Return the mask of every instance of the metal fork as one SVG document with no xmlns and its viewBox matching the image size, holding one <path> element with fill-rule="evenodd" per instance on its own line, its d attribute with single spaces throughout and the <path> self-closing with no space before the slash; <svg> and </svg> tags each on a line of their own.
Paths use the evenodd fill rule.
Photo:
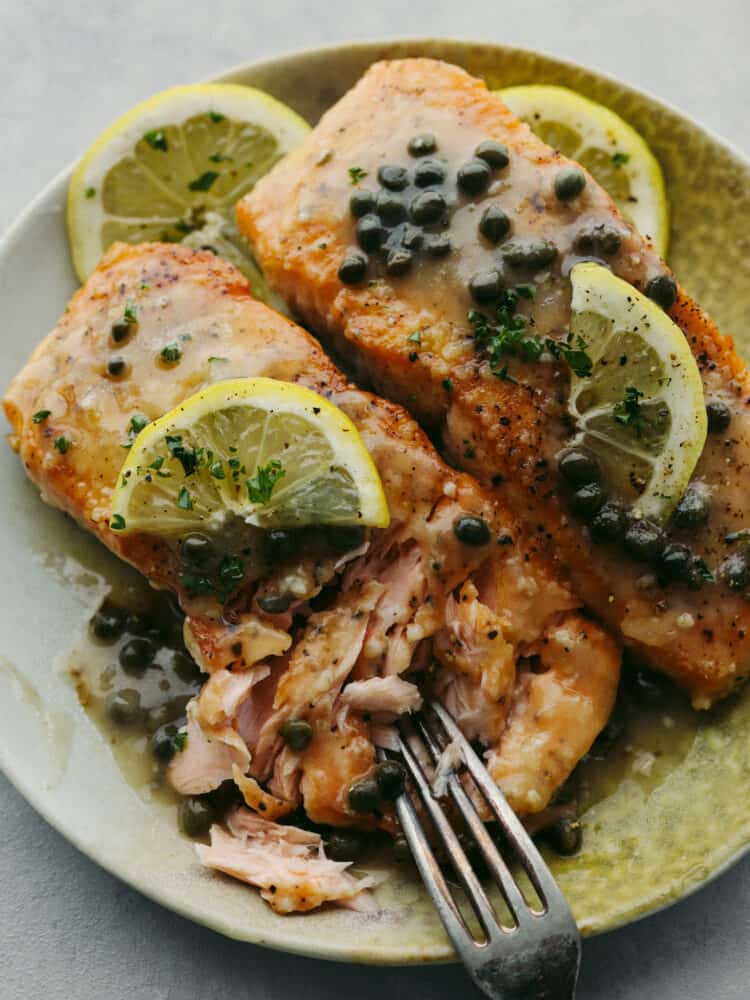
<svg viewBox="0 0 750 1000">
<path fill-rule="evenodd" d="M 537 848 L 449 713 L 439 702 L 433 701 L 411 722 L 402 723 L 399 752 L 413 781 L 396 800 L 398 816 L 417 865 L 455 950 L 478 987 L 493 1000 L 573 1000 L 578 976 L 581 946 L 580 936 L 569 906 Z M 462 764 L 447 774 L 446 790 L 480 850 L 485 863 L 506 904 L 512 920 L 502 923 L 435 793 L 423 762 L 437 763 L 447 744 L 456 743 Z M 528 903 L 465 788 L 460 774 L 465 768 L 501 827 L 510 851 L 526 873 L 542 905 L 538 909 Z M 430 845 L 415 805 L 415 793 L 420 798 L 485 935 L 478 941 L 469 929 Z"/>
</svg>

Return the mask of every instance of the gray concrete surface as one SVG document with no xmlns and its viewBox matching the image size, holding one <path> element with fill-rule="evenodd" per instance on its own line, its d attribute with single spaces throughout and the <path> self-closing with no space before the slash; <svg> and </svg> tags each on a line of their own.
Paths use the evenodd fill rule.
<svg viewBox="0 0 750 1000">
<path fill-rule="evenodd" d="M 694 115 L 750 154 L 750 61 L 747 57 L 750 22 L 748 0 L 629 0 L 524 0 L 458 0 L 453 4 L 396 0 L 276 0 L 262 5 L 252 0 L 132 0 L 116 3 L 111 0 L 0 0 L 0 229 L 4 228 L 44 183 L 79 152 L 115 116 L 137 100 L 168 85 L 200 78 L 238 63 L 296 48 L 342 40 L 430 34 L 499 41 L 535 47 L 597 67 L 657 94 Z M 298 959 L 231 942 L 171 914 L 143 898 L 89 862 L 44 823 L 5 780 L 0 777 L 0 1000 L 222 1000 L 251 997 L 255 1000 L 322 1000 L 326 998 L 437 1000 L 475 995 L 458 968 L 377 970 Z M 750 860 L 690 900 L 630 928 L 586 943 L 579 1000 L 747 1000 L 750 990 Z"/>
</svg>

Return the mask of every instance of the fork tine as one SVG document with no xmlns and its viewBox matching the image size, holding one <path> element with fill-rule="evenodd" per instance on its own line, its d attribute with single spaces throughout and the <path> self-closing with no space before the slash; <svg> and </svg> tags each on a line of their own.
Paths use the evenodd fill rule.
<svg viewBox="0 0 750 1000">
<path fill-rule="evenodd" d="M 463 849 L 442 808 L 433 796 L 431 786 L 408 742 L 402 737 L 400 741 L 400 752 L 428 813 L 447 852 L 455 872 L 461 883 L 489 941 L 495 938 L 499 927 L 494 911 Z"/>
<path fill-rule="evenodd" d="M 486 864 L 498 884 L 507 905 L 516 923 L 519 925 L 528 912 L 528 905 L 509 870 L 502 856 L 487 830 L 474 804 L 466 792 L 458 776 L 454 774 L 447 779 L 447 786 L 452 799 L 480 848 Z M 437 761 L 442 751 L 424 716 L 418 716 L 416 721 L 434 760 Z"/>
<path fill-rule="evenodd" d="M 529 835 L 501 792 L 492 780 L 485 768 L 451 716 L 437 700 L 429 702 L 429 707 L 441 722 L 450 740 L 457 742 L 461 749 L 464 762 L 474 781 L 481 791 L 499 822 L 546 909 L 553 903 L 569 912 L 568 905 L 554 878 Z"/>
</svg>

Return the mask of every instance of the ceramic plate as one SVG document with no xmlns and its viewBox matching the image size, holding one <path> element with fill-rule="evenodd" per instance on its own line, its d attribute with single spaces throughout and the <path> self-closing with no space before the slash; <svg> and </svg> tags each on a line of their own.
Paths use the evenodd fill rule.
<svg viewBox="0 0 750 1000">
<path fill-rule="evenodd" d="M 9 449 L 0 448 L 0 542 L 4 571 L 0 576 L 0 763 L 10 779 L 49 822 L 97 862 L 164 905 L 232 937 L 320 957 L 375 963 L 423 962 L 450 959 L 451 950 L 420 884 L 408 870 L 395 871 L 378 893 L 380 916 L 362 916 L 339 910 L 280 919 L 250 889 L 199 868 L 191 844 L 178 834 L 168 806 L 144 800 L 124 778 L 111 747 L 83 712 L 61 668 L 61 651 L 69 647 L 112 580 L 126 573 L 106 551 L 57 512 L 43 505 Z M 651 712 L 649 725 L 636 725 L 613 759 L 592 764 L 587 780 L 584 847 L 574 858 L 553 860 L 553 867 L 585 934 L 615 927 L 686 895 L 739 857 L 750 842 L 747 784 L 750 767 L 750 689 L 710 714 L 695 715 L 678 702 Z M 608 105 L 632 123 L 649 141 L 665 172 L 673 219 L 670 262 L 688 290 L 713 314 L 725 331 L 742 330 L 750 293 L 750 166 L 738 153 L 694 123 L 650 97 L 593 72 L 539 54 L 499 46 L 442 41 L 408 41 L 308 51 L 236 70 L 222 78 L 266 89 L 314 122 L 376 59 L 418 54 L 448 59 L 485 78 L 491 87 L 532 82 L 564 84 Z M 67 170 L 30 205 L 0 245 L 0 299 L 3 303 L 0 362 L 0 382 L 4 387 L 55 321 L 76 286 L 63 230 Z"/>
</svg>

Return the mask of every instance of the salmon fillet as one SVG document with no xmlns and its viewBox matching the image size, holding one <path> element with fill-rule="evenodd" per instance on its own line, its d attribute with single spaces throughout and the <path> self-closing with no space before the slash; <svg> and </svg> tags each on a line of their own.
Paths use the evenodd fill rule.
<svg viewBox="0 0 750 1000">
<path fill-rule="evenodd" d="M 570 162 L 542 142 L 476 79 L 457 67 L 425 58 L 376 63 L 350 92 L 326 114 L 304 143 L 276 166 L 236 208 L 240 226 L 253 243 L 268 281 L 356 374 L 385 395 L 403 404 L 441 439 L 449 459 L 495 491 L 533 535 L 584 603 L 646 661 L 671 675 L 690 692 L 694 706 L 703 708 L 732 691 L 750 670 L 750 608 L 746 596 L 750 566 L 735 533 L 748 529 L 747 498 L 750 493 L 750 380 L 732 345 L 673 279 L 649 243 L 620 216 L 607 193 L 587 174 L 582 194 L 565 201 L 555 195 L 555 176 Z M 716 579 L 666 583 L 652 565 L 635 561 L 618 545 L 594 544 L 582 521 L 569 513 L 556 460 L 573 433 L 567 411 L 568 365 L 509 358 L 499 379 L 476 341 L 468 311 L 479 308 L 468 286 L 473 276 L 499 266 L 504 288 L 531 281 L 535 295 L 517 306 L 531 333 L 560 340 L 570 328 L 570 267 L 591 254 L 635 287 L 661 297 L 689 342 L 702 375 L 706 400 L 727 405 L 732 421 L 709 435 L 692 484 L 709 504 L 709 518 L 688 528 L 668 525 L 667 541 L 688 547 Z M 362 281 L 339 277 L 340 263 L 358 246 L 354 215 L 373 211 L 391 226 L 391 243 L 422 238 L 398 219 L 398 206 L 367 202 L 384 177 L 385 197 L 409 200 L 427 189 L 442 192 L 449 202 L 440 225 L 427 225 L 423 245 L 411 262 L 372 255 Z M 455 186 L 459 170 L 486 141 L 495 143 L 495 165 L 488 186 L 474 195 Z M 431 185 L 415 172 L 424 159 L 407 153 L 409 140 L 427 133 L 438 146 L 427 160 L 438 161 L 437 180 Z M 489 208 L 495 228 L 492 240 L 479 235 L 478 222 Z M 409 212 L 429 219 L 430 206 L 414 202 Z M 379 173 L 384 165 L 407 168 L 403 177 Z M 349 208 L 353 191 L 359 191 L 360 207 Z M 497 142 L 507 150 L 507 163 L 497 151 Z M 596 242 L 609 233 L 610 247 Z M 441 163 L 447 183 L 438 184 Z"/>
<path fill-rule="evenodd" d="M 394 828 L 395 820 L 387 804 L 378 814 L 360 815 L 350 807 L 349 788 L 374 770 L 375 741 L 386 742 L 393 718 L 419 707 L 421 678 L 435 675 L 434 684 L 472 736 L 484 742 L 492 770 L 504 774 L 514 807 L 521 813 L 541 811 L 605 724 L 614 700 L 619 674 L 619 649 L 603 629 L 580 613 L 577 601 L 504 506 L 470 476 L 447 467 L 408 412 L 351 385 L 304 330 L 253 299 L 241 274 L 211 254 L 172 245 L 114 245 L 5 393 L 4 406 L 13 428 L 12 444 L 45 499 L 68 513 L 157 586 L 175 591 L 186 613 L 185 638 L 207 679 L 188 709 L 187 742 L 169 766 L 173 787 L 185 794 L 203 794 L 234 777 L 249 808 L 271 821 L 303 805 L 312 820 L 328 824 Z M 125 455 L 133 414 L 153 420 L 213 381 L 262 375 L 303 384 L 327 397 L 354 421 L 380 473 L 392 518 L 388 529 L 371 529 L 352 550 L 306 549 L 267 562 L 259 576 L 245 581 L 223 606 L 214 596 L 193 596 L 183 586 L 180 544 L 145 534 L 125 534 L 110 530 L 109 500 Z M 205 861 L 252 881 L 263 854 L 216 834 Z M 113 350 L 111 330 L 129 303 L 137 316 L 137 330 L 117 349 L 126 371 L 114 379 L 106 369 Z M 290 719 L 307 719 L 315 735 L 306 751 L 293 752 L 279 732 Z M 482 519 L 489 529 L 486 543 L 471 545 L 459 540 L 455 521 L 467 515 Z M 294 600 L 285 612 L 267 613 L 258 601 L 265 593 L 282 593 L 293 578 Z M 158 360 L 162 346 L 182 336 L 181 362 L 165 371 Z M 546 691 L 546 712 L 529 712 L 530 689 Z M 538 748 L 530 773 L 518 748 L 533 738 Z M 343 883 L 349 896 L 357 891 L 349 879 L 330 878 L 319 898 Z M 300 909 L 319 897 L 308 891 Z"/>
</svg>

